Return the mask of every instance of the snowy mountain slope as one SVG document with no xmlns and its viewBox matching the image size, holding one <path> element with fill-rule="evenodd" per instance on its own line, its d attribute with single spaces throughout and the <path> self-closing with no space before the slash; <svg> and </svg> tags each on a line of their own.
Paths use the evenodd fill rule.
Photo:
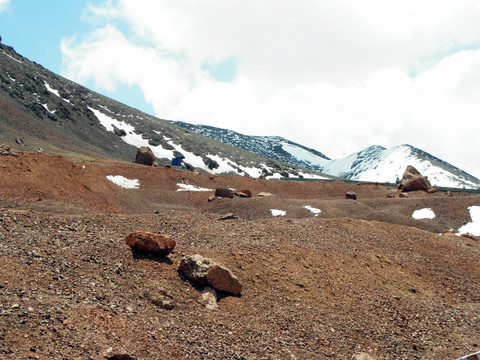
<svg viewBox="0 0 480 360">
<path fill-rule="evenodd" d="M 428 177 L 433 186 L 459 188 L 475 189 L 480 187 L 480 181 L 474 177 L 446 162 L 410 145 L 404 144 L 390 149 L 386 149 L 380 146 L 375 145 L 356 153 L 350 155 L 342 159 L 332 160 L 323 168 L 323 172 L 333 175 L 353 180 L 365 181 L 386 182 L 394 183 L 397 178 L 401 178 L 407 166 L 412 165 L 424 175 Z"/>
<path fill-rule="evenodd" d="M 101 95 L 57 75 L 16 53 L 12 47 L 0 43 L 0 142 L 15 143 L 15 139 L 21 138 L 25 150 L 34 151 L 41 147 L 43 151 L 76 156 L 80 154 L 84 156 L 132 161 L 138 147 L 147 146 L 151 148 L 161 164 L 169 163 L 173 157 L 183 158 L 184 167 L 188 169 L 198 168 L 214 174 L 233 174 L 245 176 L 270 178 L 291 177 L 327 178 L 321 175 L 295 165 L 266 157 L 217 141 L 175 125 L 168 121 L 156 118 Z"/>
<path fill-rule="evenodd" d="M 193 124 L 177 121 L 176 120 L 175 124 L 195 132 L 209 137 L 221 142 L 250 151 L 268 157 L 299 166 L 308 168 L 312 170 L 319 171 L 330 159 L 320 152 L 293 142 L 278 136 L 249 136 L 230 130 L 210 126 Z"/>
<path fill-rule="evenodd" d="M 401 178 L 407 166 L 412 165 L 429 178 L 433 186 L 474 189 L 480 187 L 480 180 L 450 164 L 410 145 L 402 145 L 389 149 L 375 145 L 341 159 L 330 159 L 320 152 L 285 139 L 280 137 L 264 136 L 249 136 L 228 130 L 202 125 L 196 125 L 180 122 L 175 123 L 188 129 L 221 141 L 247 150 L 334 176 L 351 180 L 394 183 L 397 177 Z"/>
</svg>

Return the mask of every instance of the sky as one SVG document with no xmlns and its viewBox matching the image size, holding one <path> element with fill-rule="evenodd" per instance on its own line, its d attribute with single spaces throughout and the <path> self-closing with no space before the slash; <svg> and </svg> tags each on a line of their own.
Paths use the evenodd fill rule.
<svg viewBox="0 0 480 360">
<path fill-rule="evenodd" d="M 389 148 L 406 143 L 422 149 L 480 178 L 480 20 L 480 3 L 476 0 L 407 0 L 401 1 L 373 0 L 68 0 L 33 1 L 29 0 L 0 0 L 0 33 L 4 43 L 12 46 L 21 54 L 55 72 L 99 92 L 163 119 L 177 120 L 226 128 L 250 135 L 278 135 L 315 149 L 332 158 L 340 158 L 375 144 Z"/>
</svg>

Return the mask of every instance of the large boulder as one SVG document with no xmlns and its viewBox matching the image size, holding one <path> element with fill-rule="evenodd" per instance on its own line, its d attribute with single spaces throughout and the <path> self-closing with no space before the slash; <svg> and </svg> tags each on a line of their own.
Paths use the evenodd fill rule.
<svg viewBox="0 0 480 360">
<path fill-rule="evenodd" d="M 229 198 L 233 198 L 234 196 L 234 190 L 232 190 L 228 188 L 217 188 L 215 191 L 215 195 L 216 197 Z"/>
<path fill-rule="evenodd" d="M 162 256 L 165 256 L 169 254 L 175 249 L 176 243 L 171 237 L 167 235 L 154 233 L 150 232 L 139 231 L 129 234 L 126 238 L 126 244 L 132 248 L 141 251 L 149 252 L 158 254 Z"/>
<path fill-rule="evenodd" d="M 180 263 L 179 271 L 183 273 L 186 278 L 204 285 L 209 285 L 217 290 L 231 293 L 236 295 L 240 294 L 243 286 L 235 275 L 226 267 L 217 263 L 211 259 L 202 257 L 201 255 L 196 254 L 194 255 L 188 255 L 183 257 Z"/>
<path fill-rule="evenodd" d="M 398 185 L 398 189 L 400 189 L 403 191 L 411 191 L 418 190 L 429 191 L 432 187 L 428 179 L 424 176 L 414 167 L 409 165 L 406 169 L 401 180 Z"/>
<path fill-rule="evenodd" d="M 155 160 L 155 156 L 152 151 L 149 147 L 140 147 L 137 151 L 135 162 L 136 163 L 145 165 L 152 166 Z"/>
</svg>

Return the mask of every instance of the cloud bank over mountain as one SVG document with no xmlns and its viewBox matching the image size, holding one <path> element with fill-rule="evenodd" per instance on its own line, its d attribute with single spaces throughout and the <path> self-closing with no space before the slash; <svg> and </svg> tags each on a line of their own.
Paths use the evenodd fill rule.
<svg viewBox="0 0 480 360">
<path fill-rule="evenodd" d="M 480 6 L 474 1 L 436 1 L 389 3 L 382 1 L 292 1 L 185 1 L 109 0 L 85 9 L 84 20 L 91 24 L 90 32 L 76 34 L 62 40 L 63 74 L 79 82 L 95 81 L 98 88 L 111 91 L 123 86 L 138 86 L 159 117 L 223 127 L 253 135 L 280 135 L 326 152 L 329 157 L 338 158 L 375 143 L 388 147 L 408 142 L 458 165 L 476 176 L 480 176 L 480 169 L 473 154 L 480 154 L 480 145 L 476 139 L 480 126 L 480 90 L 477 85 L 480 79 L 480 22 Z"/>
</svg>

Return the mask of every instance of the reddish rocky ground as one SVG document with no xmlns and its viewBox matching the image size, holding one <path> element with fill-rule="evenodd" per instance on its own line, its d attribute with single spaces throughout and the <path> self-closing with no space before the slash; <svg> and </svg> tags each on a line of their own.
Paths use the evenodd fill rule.
<svg viewBox="0 0 480 360">
<path fill-rule="evenodd" d="M 352 359 L 363 354 L 365 359 L 454 359 L 480 349 L 480 242 L 475 239 L 437 235 L 470 221 L 468 207 L 480 204 L 480 196 L 456 193 L 451 198 L 441 194 L 410 193 L 409 198 L 385 198 L 393 189 L 374 184 L 268 181 L 237 177 L 214 176 L 119 162 L 96 161 L 85 162 L 41 154 L 21 154 L 0 157 L 0 359 L 104 359 L 117 354 L 127 354 L 136 359 Z M 182 255 L 196 253 L 210 258 L 229 267 L 244 285 L 241 297 L 219 293 L 218 311 L 207 310 L 199 301 L 202 286 L 187 281 L 177 270 Z M 165 233 L 176 239 L 177 247 L 167 258 L 133 252 L 125 243 L 125 236 L 137 230 Z M 226 187 L 252 190 L 253 197 L 207 201 L 209 192 L 177 192 L 177 184 L 183 182 L 207 188 Z M 140 181 L 140 189 L 123 189 L 106 179 L 106 175 L 120 175 Z M 437 216 L 431 220 L 416 220 L 411 217 L 413 210 L 430 207 Z M 222 221 L 217 218 L 223 213 L 234 213 L 239 219 Z M 270 208 L 287 211 L 286 217 L 271 217 Z M 358 201 L 345 200 L 345 191 L 357 191 Z M 305 204 L 323 210 L 318 216 L 305 209 Z M 270 192 L 274 197 L 258 197 L 258 192 Z"/>
</svg>

